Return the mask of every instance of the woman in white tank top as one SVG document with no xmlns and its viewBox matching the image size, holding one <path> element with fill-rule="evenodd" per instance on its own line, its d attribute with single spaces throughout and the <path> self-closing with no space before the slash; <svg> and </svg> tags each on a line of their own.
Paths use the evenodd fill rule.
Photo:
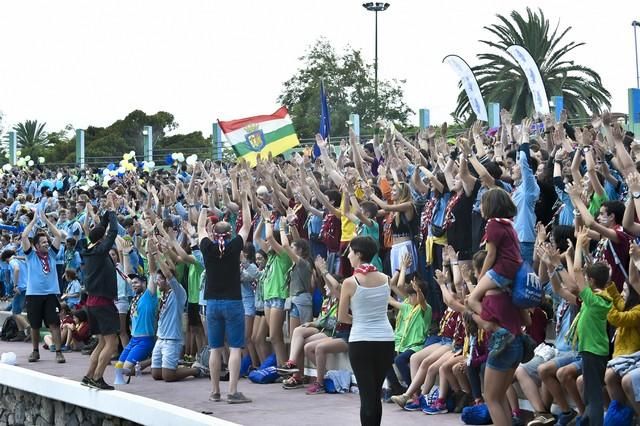
<svg viewBox="0 0 640 426">
<path fill-rule="evenodd" d="M 358 384 L 361 404 L 360 417 L 362 426 L 380 425 L 382 413 L 381 392 L 386 373 L 391 368 L 394 357 L 394 333 L 387 316 L 387 308 L 390 295 L 389 278 L 369 263 L 377 252 L 377 243 L 370 237 L 355 237 L 350 244 L 348 258 L 354 270 L 354 275 L 344 281 L 341 293 L 338 317 L 340 322 L 352 324 L 349 340 L 349 355 L 352 368 Z"/>
</svg>

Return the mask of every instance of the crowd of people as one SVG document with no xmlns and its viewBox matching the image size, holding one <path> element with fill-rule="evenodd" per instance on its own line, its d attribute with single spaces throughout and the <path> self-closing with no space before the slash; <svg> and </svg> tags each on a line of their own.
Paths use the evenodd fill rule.
<svg viewBox="0 0 640 426">
<path fill-rule="evenodd" d="M 227 403 L 252 402 L 238 388 L 243 356 L 255 370 L 273 353 L 284 390 L 306 387 L 306 395 L 324 394 L 328 354 L 347 353 L 359 388 L 361 424 L 380 425 L 383 400 L 430 416 L 485 405 L 495 425 L 524 424 L 519 399 L 527 399 L 534 411 L 530 425 L 604 424 L 605 419 L 640 416 L 640 217 L 640 144 L 607 112 L 583 127 L 571 126 L 563 113 L 561 121 L 525 119 L 516 126 L 503 110 L 499 129 L 487 129 L 477 122 L 468 132 L 447 140 L 447 125 L 425 129 L 408 139 L 387 123 L 379 123 L 380 134 L 365 144 L 352 133 L 336 150 L 318 135 L 319 157 L 307 151 L 284 157 L 259 158 L 254 169 L 241 160 L 235 164 L 201 161 L 148 170 L 127 171 L 103 181 L 101 169 L 12 168 L 0 177 L 0 213 L 3 231 L 0 278 L 19 332 L 11 339 L 32 341 L 31 363 L 40 360 L 40 348 L 54 352 L 56 362 L 65 363 L 64 352 L 80 349 L 92 355 L 82 384 L 99 389 L 114 389 L 102 377 L 111 360 L 128 377 L 150 366 L 152 379 L 170 382 L 210 375 L 210 401 L 222 401 L 220 379 L 228 379 Z M 525 310 L 514 302 L 513 291 L 525 269 L 544 291 L 543 301 Z M 209 347 L 208 366 L 195 359 Z M 304 377 L 309 361 L 315 366 L 315 378 Z M 50 332 L 40 345 L 43 324 Z"/>
</svg>

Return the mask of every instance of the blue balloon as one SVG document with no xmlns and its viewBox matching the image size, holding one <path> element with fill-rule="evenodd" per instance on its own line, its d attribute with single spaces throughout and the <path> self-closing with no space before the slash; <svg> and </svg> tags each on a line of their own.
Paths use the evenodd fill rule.
<svg viewBox="0 0 640 426">
<path fill-rule="evenodd" d="M 107 169 L 112 171 L 116 170 L 117 166 L 113 163 L 109 163 L 111 164 L 107 165 Z"/>
<path fill-rule="evenodd" d="M 167 154 L 165 157 L 165 163 L 168 165 L 173 165 L 174 161 L 171 154 Z"/>
</svg>

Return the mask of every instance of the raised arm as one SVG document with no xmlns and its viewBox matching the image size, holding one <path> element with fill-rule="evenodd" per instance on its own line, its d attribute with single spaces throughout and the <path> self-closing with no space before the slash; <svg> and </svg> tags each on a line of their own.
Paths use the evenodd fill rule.
<svg viewBox="0 0 640 426">
<path fill-rule="evenodd" d="M 37 220 L 37 215 L 34 211 L 33 219 L 31 221 L 23 231 L 21 235 L 21 244 L 23 252 L 26 253 L 31 249 L 31 242 L 29 238 L 29 236 Z"/>
</svg>

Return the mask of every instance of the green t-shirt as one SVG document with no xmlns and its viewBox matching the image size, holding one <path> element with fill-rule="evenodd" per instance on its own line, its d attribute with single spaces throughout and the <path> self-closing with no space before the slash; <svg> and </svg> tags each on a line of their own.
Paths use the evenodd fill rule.
<svg viewBox="0 0 640 426">
<path fill-rule="evenodd" d="M 359 222 L 357 225 L 357 235 L 364 237 L 368 236 L 372 238 L 378 245 L 379 241 L 379 224 L 374 220 L 372 220 L 372 225 L 368 226 L 363 223 Z M 383 267 L 382 260 L 377 253 L 373 258 L 370 263 L 376 267 L 379 271 L 383 271 Z"/>
<path fill-rule="evenodd" d="M 589 204 L 588 209 L 593 218 L 597 218 L 600 212 L 601 207 L 604 202 L 608 201 L 608 197 L 606 191 L 601 197 L 596 193 L 593 194 L 591 200 Z"/>
<path fill-rule="evenodd" d="M 409 350 L 416 352 L 422 349 L 431 322 L 432 310 L 429 304 L 424 311 L 420 305 L 411 305 L 407 298 L 401 305 L 396 322 L 395 339 L 395 350 L 399 353 Z"/>
<path fill-rule="evenodd" d="M 579 352 L 588 352 L 595 355 L 606 356 L 609 354 L 609 340 L 607 332 L 607 315 L 612 305 L 610 297 L 604 292 L 596 294 L 588 287 L 582 290 L 579 295 L 582 302 L 577 325 L 578 347 Z"/>
<path fill-rule="evenodd" d="M 188 303 L 199 303 L 200 291 L 201 277 L 204 267 L 198 262 L 189 265 L 187 277 L 188 281 Z"/>
<path fill-rule="evenodd" d="M 268 254 L 267 265 L 267 274 L 263 282 L 263 297 L 265 301 L 275 298 L 285 299 L 290 295 L 287 286 L 287 273 L 292 264 L 292 262 L 287 253 L 283 250 L 278 254 L 272 251 Z"/>
</svg>

